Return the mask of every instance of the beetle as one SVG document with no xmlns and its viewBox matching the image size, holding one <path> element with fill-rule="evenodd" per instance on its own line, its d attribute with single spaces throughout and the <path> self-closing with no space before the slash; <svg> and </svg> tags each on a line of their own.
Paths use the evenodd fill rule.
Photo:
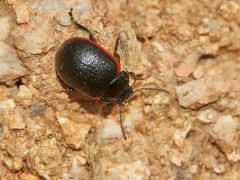
<svg viewBox="0 0 240 180">
<path fill-rule="evenodd" d="M 74 18 L 72 13 L 73 9 L 69 13 L 69 14 L 73 23 L 80 29 L 88 33 L 90 38 L 78 37 L 70 38 L 63 43 L 57 51 L 55 58 L 55 68 L 57 73 L 61 80 L 74 89 L 84 94 L 93 99 L 102 101 L 108 103 L 115 103 L 123 106 L 126 101 L 130 95 L 134 93 L 133 88 L 129 84 L 129 77 L 137 78 L 134 73 L 121 70 L 121 67 L 119 57 L 117 54 L 118 44 L 118 40 L 117 40 L 113 55 L 106 50 L 98 44 L 96 39 L 92 32 L 86 27 L 78 23 Z M 122 111 L 121 109 L 120 116 L 121 127 L 124 139 L 127 139 L 123 129 L 122 120 Z M 155 88 L 143 88 L 139 90 L 150 90 Z"/>
</svg>

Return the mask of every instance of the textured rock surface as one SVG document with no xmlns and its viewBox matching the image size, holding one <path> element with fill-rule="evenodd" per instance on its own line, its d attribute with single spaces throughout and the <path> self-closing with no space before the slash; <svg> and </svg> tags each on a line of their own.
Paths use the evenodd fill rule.
<svg viewBox="0 0 240 180">
<path fill-rule="evenodd" d="M 181 0 L 177 1 L 161 0 L 105 0 L 50 0 L 46 1 L 38 0 L 31 1 L 23 0 L 0 0 L 0 163 L 0 178 L 26 180 L 49 179 L 132 179 L 228 179 L 240 179 L 240 147 L 239 143 L 240 91 L 239 69 L 240 65 L 240 0 Z M 123 108 L 123 123 L 128 139 L 123 140 L 119 122 L 120 107 L 96 102 L 81 96 L 61 82 L 55 71 L 55 53 L 62 42 L 71 37 L 88 37 L 87 33 L 73 26 L 68 13 L 72 7 L 75 19 L 90 29 L 95 35 L 99 43 L 112 53 L 117 39 L 119 39 L 118 53 L 123 70 L 128 70 L 140 75 L 143 80 L 135 81 L 130 77 L 130 83 L 135 90 L 146 87 L 160 88 L 160 91 L 138 91 L 130 97 Z"/>
</svg>

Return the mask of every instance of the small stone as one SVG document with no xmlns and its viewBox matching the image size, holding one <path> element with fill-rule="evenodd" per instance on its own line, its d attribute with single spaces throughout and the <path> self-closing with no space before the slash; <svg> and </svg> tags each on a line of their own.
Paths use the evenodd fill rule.
<svg viewBox="0 0 240 180">
<path fill-rule="evenodd" d="M 69 173 L 71 178 L 77 178 L 80 173 L 81 169 L 81 164 L 79 164 L 79 162 L 75 159 L 73 159 Z"/>
<path fill-rule="evenodd" d="M 105 120 L 103 129 L 102 130 L 102 138 L 106 139 L 115 138 L 122 138 L 123 134 L 122 136 L 122 132 L 119 124 L 114 121 L 110 120 Z"/>
<path fill-rule="evenodd" d="M 20 85 L 19 90 L 16 95 L 14 99 L 18 102 L 23 105 L 29 106 L 32 104 L 32 100 L 31 102 L 33 95 L 33 94 L 30 88 L 29 88 L 25 85 Z"/>
<path fill-rule="evenodd" d="M 19 90 L 16 96 L 20 99 L 23 100 L 27 99 L 31 99 L 33 95 L 31 89 L 30 91 L 30 87 L 29 89 L 26 85 L 20 85 Z"/>
<path fill-rule="evenodd" d="M 238 132 L 239 124 L 237 120 L 230 115 L 226 115 L 218 118 L 217 122 L 214 124 L 212 130 L 211 135 L 216 142 L 226 154 L 230 154 L 233 150 L 233 149 L 237 147 L 238 137 Z"/>
<path fill-rule="evenodd" d="M 227 1 L 223 3 L 220 8 L 220 14 L 225 18 L 229 20 L 230 20 L 234 19 L 237 15 L 238 17 L 240 12 L 240 7 L 239 3 L 232 1 Z"/>
<path fill-rule="evenodd" d="M 214 172 L 218 174 L 220 174 L 224 172 L 225 170 L 225 168 L 223 164 L 220 164 L 214 156 L 210 154 L 205 154 L 202 159 L 203 164 L 208 168 L 211 169 L 213 169 Z"/>
<path fill-rule="evenodd" d="M 173 138 L 175 143 L 178 147 L 182 147 L 186 144 L 184 143 L 188 133 L 189 133 L 192 127 L 192 126 L 189 122 L 185 122 L 184 124 L 184 128 L 176 131 L 174 134 Z"/>
<path fill-rule="evenodd" d="M 203 68 L 200 66 L 198 66 L 193 73 L 194 78 L 198 79 L 202 77 L 203 77 L 204 73 L 203 72 Z"/>
<path fill-rule="evenodd" d="M 181 62 L 177 64 L 174 68 L 175 74 L 181 77 L 187 77 L 194 71 L 194 67 L 190 65 L 185 63 L 186 62 Z"/>
<path fill-rule="evenodd" d="M 189 168 L 190 173 L 192 174 L 196 174 L 198 171 L 198 167 L 199 169 L 198 165 L 194 164 L 195 165 L 190 165 Z"/>
<path fill-rule="evenodd" d="M 224 165 L 220 164 L 216 164 L 213 168 L 214 172 L 218 174 L 220 174 L 224 172 L 225 170 L 225 169 Z"/>
<path fill-rule="evenodd" d="M 5 157 L 2 159 L 3 164 L 11 171 L 14 172 L 20 171 L 23 167 L 23 160 L 21 158 L 13 157 L 15 158 Z"/>
<path fill-rule="evenodd" d="M 19 176 L 19 180 L 40 180 L 40 178 L 36 176 L 29 173 L 21 173 Z"/>
<path fill-rule="evenodd" d="M 16 16 L 16 20 L 18 24 L 27 23 L 28 23 L 30 18 L 29 16 L 29 12 L 27 7 L 24 3 L 20 2 L 19 3 L 15 3 L 13 6 L 13 10 L 15 11 Z"/>
<path fill-rule="evenodd" d="M 81 123 L 79 121 L 79 123 L 69 120 L 68 118 L 58 117 L 58 121 L 61 127 L 66 144 L 72 148 L 77 150 L 77 149 L 81 148 L 84 144 L 89 131 L 91 127 L 89 124 Z"/>
<path fill-rule="evenodd" d="M 169 156 L 170 158 L 171 163 L 172 163 L 178 167 L 181 167 L 182 163 L 182 159 L 180 157 L 179 153 L 175 150 L 173 149 L 170 154 Z"/>
<path fill-rule="evenodd" d="M 0 111 L 6 111 L 13 110 L 16 106 L 16 105 L 13 99 L 6 99 L 8 100 L 0 101 Z"/>
<path fill-rule="evenodd" d="M 240 153 L 236 153 L 236 151 L 231 152 L 233 153 L 227 154 L 227 156 L 228 160 L 232 162 L 236 162 L 240 160 Z"/>
<path fill-rule="evenodd" d="M 10 115 L 9 124 L 9 128 L 12 129 L 24 129 L 26 125 L 25 122 L 25 120 L 19 111 L 18 108 L 16 108 L 13 113 L 13 114 Z"/>
<path fill-rule="evenodd" d="M 176 88 L 176 92 L 178 97 L 179 103 L 181 106 L 190 108 L 194 109 L 198 108 L 215 101 L 227 93 L 232 86 L 232 82 L 229 80 L 225 80 L 224 77 L 218 76 L 207 76 L 205 77 L 197 80 L 191 81 L 177 87 Z"/>
<path fill-rule="evenodd" d="M 214 111 L 216 110 L 210 109 L 205 109 L 207 110 L 203 110 L 198 113 L 197 118 L 199 120 L 202 122 L 207 123 L 211 123 L 216 121 L 219 115 L 218 112 Z"/>
<path fill-rule="evenodd" d="M 15 81 L 26 74 L 26 70 L 22 65 L 20 60 L 17 56 L 17 55 L 13 50 L 13 49 L 6 44 L 0 41 L 0 82 L 5 83 L 8 85 L 11 85 L 15 83 Z"/>
<path fill-rule="evenodd" d="M 65 26 L 67 26 L 71 25 L 72 22 L 68 13 L 69 13 L 69 10 L 63 10 L 65 11 L 61 11 L 56 17 L 56 19 L 61 25 Z"/>
<path fill-rule="evenodd" d="M 107 164 L 107 170 L 105 179 L 107 180 L 111 180 L 115 179 L 122 180 L 132 179 L 141 180 L 149 179 L 150 177 L 150 172 L 148 168 L 140 161 L 136 161 L 128 164 L 110 164 L 112 163 Z"/>
</svg>

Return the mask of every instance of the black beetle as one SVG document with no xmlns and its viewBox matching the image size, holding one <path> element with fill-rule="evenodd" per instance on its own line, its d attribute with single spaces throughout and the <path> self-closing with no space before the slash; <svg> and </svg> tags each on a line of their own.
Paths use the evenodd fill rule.
<svg viewBox="0 0 240 180">
<path fill-rule="evenodd" d="M 100 100 L 104 102 L 111 103 L 116 103 L 122 106 L 126 101 L 131 94 L 135 92 L 129 84 L 129 77 L 137 78 L 132 72 L 121 71 L 121 67 L 117 53 L 118 41 L 117 41 L 114 52 L 114 56 L 112 55 L 97 43 L 96 39 L 92 32 L 86 27 L 76 22 L 72 14 L 72 8 L 69 13 L 72 21 L 77 27 L 89 33 L 90 37 L 89 39 L 82 37 L 75 37 L 68 40 L 63 43 L 58 50 L 56 54 L 55 61 L 55 65 L 56 71 L 60 78 L 68 85 L 74 89 L 96 100 Z M 122 124 L 122 115 L 120 118 L 122 131 L 124 138 L 126 139 Z M 159 90 L 154 88 L 142 88 L 141 90 Z"/>
<path fill-rule="evenodd" d="M 105 102 L 110 102 L 119 104 L 123 104 L 133 91 L 131 86 L 129 86 L 129 74 L 133 74 L 125 71 L 121 71 L 121 67 L 120 63 L 118 59 L 112 55 L 97 43 L 96 39 L 92 33 L 84 26 L 77 23 L 74 19 L 71 11 L 70 13 L 72 21 L 80 28 L 86 31 L 90 34 L 90 39 L 85 38 L 81 37 L 75 37 L 68 40 L 64 42 L 58 50 L 56 54 L 56 60 L 55 64 L 56 70 L 61 79 L 67 84 L 74 89 L 83 93 L 91 98 Z M 117 48 L 117 44 L 115 50 L 115 52 Z"/>
</svg>

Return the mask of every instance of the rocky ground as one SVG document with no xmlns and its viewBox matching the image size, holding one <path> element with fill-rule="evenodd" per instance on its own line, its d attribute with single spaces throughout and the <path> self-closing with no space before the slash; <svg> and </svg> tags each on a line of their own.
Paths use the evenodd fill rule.
<svg viewBox="0 0 240 180">
<path fill-rule="evenodd" d="M 119 180 L 134 179 L 143 180 L 174 179 L 178 180 L 187 179 L 240 179 L 240 147 L 239 143 L 240 109 L 240 0 L 234 0 L 130 0 L 72 0 L 66 1 L 44 0 L 0 0 L 0 161 L 0 179 L 5 180 L 14 179 L 27 180 L 50 179 L 74 179 Z M 134 94 L 124 106 L 124 126 L 128 139 L 123 139 L 119 123 L 120 107 L 105 104 L 87 99 L 63 84 L 55 72 L 55 54 L 60 44 L 71 37 L 81 36 L 88 37 L 86 33 L 78 29 L 72 24 L 68 14 L 72 7 L 75 19 L 91 29 L 103 47 L 112 52 L 117 38 L 119 39 L 118 53 L 121 58 L 122 69 L 141 74 L 144 80 L 131 81 L 133 88 L 152 87 L 162 89 L 162 91 L 144 91 Z"/>
</svg>

